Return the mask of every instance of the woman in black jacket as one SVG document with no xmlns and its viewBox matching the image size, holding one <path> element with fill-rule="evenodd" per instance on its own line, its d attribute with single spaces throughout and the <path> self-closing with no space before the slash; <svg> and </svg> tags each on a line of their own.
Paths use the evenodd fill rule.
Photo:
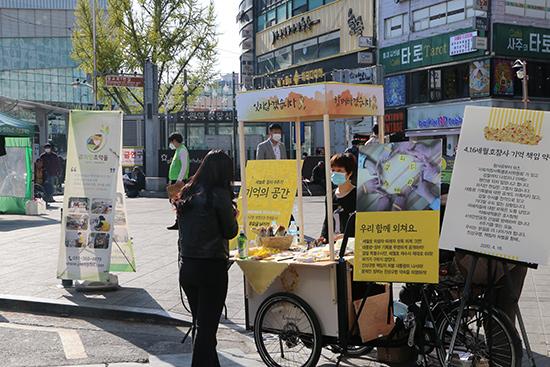
<svg viewBox="0 0 550 367">
<path fill-rule="evenodd" d="M 180 283 L 188 299 L 197 329 L 193 349 L 192 367 L 220 366 L 216 350 L 216 335 L 223 306 L 226 298 L 228 286 L 228 260 L 229 254 L 228 241 L 236 236 L 238 231 L 237 216 L 231 184 L 233 177 L 232 162 L 230 157 L 222 151 L 210 151 L 203 160 L 198 170 L 190 181 L 182 190 L 177 206 L 178 212 L 180 267 Z"/>
</svg>

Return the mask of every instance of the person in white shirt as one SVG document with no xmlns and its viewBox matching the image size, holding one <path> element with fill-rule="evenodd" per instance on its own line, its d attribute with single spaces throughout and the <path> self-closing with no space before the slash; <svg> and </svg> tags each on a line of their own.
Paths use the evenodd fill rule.
<svg viewBox="0 0 550 367">
<path fill-rule="evenodd" d="M 282 127 L 277 124 L 271 124 L 269 127 L 269 138 L 265 141 L 261 143 L 257 146 L 257 150 L 256 159 L 261 160 L 276 160 L 287 159 L 287 155 L 285 146 L 282 142 Z"/>
</svg>

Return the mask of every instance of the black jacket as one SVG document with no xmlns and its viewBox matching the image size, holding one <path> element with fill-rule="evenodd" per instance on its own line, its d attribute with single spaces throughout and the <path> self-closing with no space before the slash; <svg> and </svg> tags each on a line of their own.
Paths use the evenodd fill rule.
<svg viewBox="0 0 550 367">
<path fill-rule="evenodd" d="M 339 221 L 340 233 L 344 234 L 344 230 L 346 229 L 346 225 L 351 214 L 356 211 L 357 188 L 353 188 L 347 195 L 341 198 L 336 196 L 336 189 L 332 191 L 333 199 L 333 212 L 338 214 Z M 325 214 L 325 219 L 323 224 L 321 236 L 328 240 L 328 218 Z M 348 230 L 349 237 L 355 237 L 355 221 L 351 221 Z M 325 212 L 327 212 L 327 205 L 325 199 Z M 335 230 L 336 228 L 336 222 L 335 224 Z M 333 220 L 334 223 L 334 217 Z"/>
<path fill-rule="evenodd" d="M 229 240 L 235 237 L 238 232 L 238 224 L 234 214 L 231 193 L 221 189 L 215 189 L 209 194 L 202 192 L 192 197 L 188 202 L 178 205 L 179 247 L 180 257 L 185 258 L 216 259 L 227 259 L 229 256 Z"/>
</svg>

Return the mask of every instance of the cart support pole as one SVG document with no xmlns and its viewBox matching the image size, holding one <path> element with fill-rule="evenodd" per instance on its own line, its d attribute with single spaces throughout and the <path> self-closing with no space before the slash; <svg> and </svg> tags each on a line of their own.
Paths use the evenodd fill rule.
<svg viewBox="0 0 550 367">
<path fill-rule="evenodd" d="M 333 210 L 332 193 L 331 176 L 331 172 L 330 159 L 331 155 L 330 132 L 330 116 L 327 114 L 323 114 L 323 118 L 325 161 L 326 197 L 327 209 L 327 218 L 328 240 L 330 252 L 330 260 L 335 261 L 334 246 L 334 233 Z"/>
<path fill-rule="evenodd" d="M 296 149 L 297 178 L 298 207 L 298 221 L 300 230 L 299 233 L 299 239 L 301 245 L 305 243 L 304 235 L 305 231 L 304 227 L 303 204 L 303 198 L 302 175 L 302 149 L 301 122 L 299 118 L 295 122 Z"/>
<path fill-rule="evenodd" d="M 382 116 L 377 116 L 378 121 L 379 135 L 379 142 L 380 144 L 384 144 L 385 142 L 385 122 L 384 115 L 380 115 Z"/>
<path fill-rule="evenodd" d="M 240 168 L 241 184 L 240 195 L 242 199 L 241 218 L 242 216 L 243 229 L 246 235 L 248 228 L 248 214 L 247 216 L 248 209 L 247 205 L 246 168 L 246 159 L 245 140 L 244 121 L 239 121 L 238 131 L 239 135 L 239 144 Z M 248 240 L 246 245 L 247 251 L 249 245 Z"/>
</svg>

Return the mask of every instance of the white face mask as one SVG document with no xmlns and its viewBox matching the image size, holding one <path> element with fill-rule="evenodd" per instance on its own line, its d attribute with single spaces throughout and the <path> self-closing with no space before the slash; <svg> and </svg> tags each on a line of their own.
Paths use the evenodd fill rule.
<svg viewBox="0 0 550 367">
<path fill-rule="evenodd" d="M 282 135 L 278 133 L 274 134 L 272 134 L 272 139 L 276 142 L 280 142 L 282 138 Z"/>
<path fill-rule="evenodd" d="M 176 148 L 174 144 L 172 142 L 171 144 L 170 142 L 169 147 L 171 150 L 175 150 Z"/>
<path fill-rule="evenodd" d="M 51 149 L 50 148 L 46 148 L 45 151 L 46 153 L 50 153 L 51 151 Z"/>
</svg>

